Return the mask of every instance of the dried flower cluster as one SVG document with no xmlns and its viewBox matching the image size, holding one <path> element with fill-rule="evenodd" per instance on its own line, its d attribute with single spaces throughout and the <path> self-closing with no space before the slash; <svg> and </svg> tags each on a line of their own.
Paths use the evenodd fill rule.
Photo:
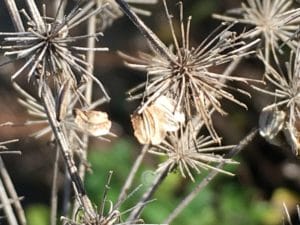
<svg viewBox="0 0 300 225">
<path fill-rule="evenodd" d="M 249 33 L 238 34 L 232 31 L 234 24 L 224 23 L 213 32 L 198 47 L 191 47 L 190 38 L 191 16 L 184 25 L 182 1 L 179 3 L 180 11 L 180 40 L 176 37 L 172 16 L 169 12 L 166 1 L 163 1 L 173 39 L 173 46 L 168 48 L 153 34 L 145 29 L 149 33 L 152 50 L 152 54 L 140 53 L 138 59 L 121 53 L 129 67 L 145 71 L 147 75 L 147 81 L 129 91 L 129 100 L 142 99 L 140 106 L 132 117 L 134 133 L 140 143 L 156 145 L 164 150 L 169 159 L 163 165 L 173 169 L 175 164 L 179 167 L 182 174 L 185 178 L 184 169 L 192 179 L 190 168 L 200 172 L 199 168 L 212 168 L 207 164 L 223 160 L 221 155 L 215 155 L 213 151 L 218 151 L 219 147 L 206 149 L 204 154 L 199 148 L 202 138 L 198 138 L 199 129 L 189 138 L 181 137 L 183 130 L 189 131 L 196 125 L 191 123 L 193 118 L 201 118 L 213 140 L 206 143 L 221 143 L 211 118 L 212 112 L 216 111 L 222 115 L 228 114 L 222 109 L 221 100 L 226 99 L 246 108 L 248 107 L 228 91 L 232 89 L 240 94 L 251 95 L 246 91 L 237 89 L 229 85 L 225 81 L 237 81 L 247 83 L 252 79 L 240 77 L 227 76 L 221 72 L 219 73 L 213 71 L 213 67 L 224 64 L 253 53 L 250 49 L 258 43 L 259 39 L 247 43 L 244 39 Z M 161 110 L 152 109 L 163 98 L 168 98 L 170 103 L 165 102 L 164 105 L 168 105 L 169 114 L 173 114 L 170 118 L 168 124 L 178 124 L 175 129 L 163 130 L 156 128 L 165 126 L 166 122 L 161 116 Z M 186 120 L 181 120 L 175 117 L 181 112 Z M 140 23 L 140 27 L 145 26 Z M 166 144 L 171 140 L 171 144 Z"/>
<path fill-rule="evenodd" d="M 293 39 L 295 39 L 296 32 L 299 28 L 300 18 L 300 8 L 292 8 L 293 0 L 246 0 L 245 3 L 242 3 L 241 8 L 230 10 L 227 16 L 218 15 L 214 15 L 214 17 L 227 21 L 234 21 L 251 26 L 251 32 L 249 32 L 249 37 L 252 38 L 259 36 L 263 39 L 264 43 L 264 55 L 268 62 L 270 58 L 269 56 L 270 52 L 276 59 L 276 54 L 281 51 L 281 44 L 283 43 L 288 45 L 291 49 L 296 50 L 299 41 Z"/>
</svg>

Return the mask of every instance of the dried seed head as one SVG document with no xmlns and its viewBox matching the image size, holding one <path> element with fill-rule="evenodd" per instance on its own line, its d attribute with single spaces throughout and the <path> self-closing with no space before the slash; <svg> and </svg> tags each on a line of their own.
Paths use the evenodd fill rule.
<svg viewBox="0 0 300 225">
<path fill-rule="evenodd" d="M 149 152 L 153 154 L 166 156 L 167 158 L 164 162 L 160 164 L 158 170 L 162 170 L 166 168 L 174 169 L 178 169 L 183 177 L 187 176 L 194 181 L 193 171 L 200 174 L 202 169 L 206 170 L 209 169 L 216 170 L 223 173 L 232 174 L 216 167 L 212 164 L 221 162 L 228 163 L 236 163 L 232 160 L 223 158 L 222 155 L 218 154 L 218 151 L 222 151 L 230 149 L 235 146 L 215 146 L 218 142 L 212 140 L 209 136 L 207 137 L 201 136 L 197 138 L 193 135 L 194 125 L 187 123 L 186 127 L 182 127 L 176 132 L 171 132 L 166 138 L 160 145 L 152 146 L 149 151 Z"/>
<path fill-rule="evenodd" d="M 89 134 L 96 137 L 105 135 L 109 134 L 111 126 L 111 122 L 108 118 L 108 117 L 107 113 L 99 111 L 89 110 L 90 111 L 78 109 L 74 109 L 75 118 L 74 121 L 80 130 Z"/>
<path fill-rule="evenodd" d="M 249 37 L 254 37 L 261 36 L 265 43 L 265 52 L 264 56 L 266 57 L 267 61 L 269 61 L 269 56 L 270 50 L 276 59 L 276 50 L 280 50 L 280 44 L 285 43 L 291 48 L 295 50 L 298 44 L 298 41 L 292 40 L 295 34 L 299 27 L 300 17 L 300 8 L 295 9 L 291 7 L 294 1 L 290 0 L 245 0 L 246 3 L 242 3 L 241 8 L 229 11 L 232 13 L 227 16 L 218 15 L 214 15 L 215 18 L 221 19 L 227 21 L 237 21 L 244 24 L 247 24 L 254 27 L 253 31 L 249 33 Z"/>
<path fill-rule="evenodd" d="M 22 11 L 26 20 L 27 30 L 23 32 L 11 32 L 0 33 L 0 36 L 4 36 L 4 41 L 1 49 L 5 51 L 4 55 L 9 56 L 13 56 L 17 59 L 24 59 L 25 63 L 19 70 L 12 75 L 12 80 L 14 80 L 24 72 L 30 70 L 27 74 L 29 80 L 34 79 L 38 81 L 40 95 L 44 83 L 51 79 L 58 84 L 59 87 L 64 84 L 66 80 L 72 80 L 75 85 L 78 80 L 83 81 L 90 79 L 94 80 L 100 87 L 107 99 L 109 98 L 102 84 L 93 74 L 89 73 L 86 67 L 89 66 L 81 55 L 82 51 L 105 51 L 109 49 L 105 48 L 93 48 L 91 49 L 74 45 L 75 41 L 82 39 L 92 38 L 96 38 L 102 34 L 98 33 L 88 35 L 76 36 L 72 36 L 70 31 L 84 21 L 93 15 L 100 13 L 105 6 L 94 9 L 85 9 L 83 5 L 83 9 L 79 8 L 72 11 L 69 15 L 65 16 L 63 21 L 58 21 L 45 15 L 41 16 L 38 12 L 29 16 L 25 10 Z M 63 77 L 56 76 L 60 73 Z M 82 15 L 83 12 L 87 14 Z"/>
<path fill-rule="evenodd" d="M 212 108 L 216 111 L 223 115 L 227 114 L 222 108 L 220 100 L 225 98 L 246 108 L 246 105 L 239 101 L 231 94 L 226 90 L 233 89 L 244 94 L 249 95 L 249 93 L 228 85 L 223 81 L 239 81 L 247 83 L 250 79 L 226 76 L 221 73 L 212 72 L 211 70 L 214 66 L 227 63 L 237 58 L 254 53 L 248 50 L 259 41 L 258 39 L 246 45 L 243 39 L 246 34 L 238 35 L 230 31 L 233 25 L 224 24 L 216 30 L 196 48 L 190 46 L 189 40 L 191 17 L 189 17 L 186 26 L 184 25 L 182 3 L 180 5 L 181 44 L 177 38 L 173 26 L 172 17 L 169 13 L 164 0 L 167 17 L 169 18 L 170 27 L 173 38 L 174 49 L 163 47 L 164 45 L 156 36 L 146 29 L 143 23 L 140 29 L 147 33 L 152 44 L 154 54 L 147 54 L 143 53 L 137 58 L 131 57 L 121 53 L 127 61 L 127 65 L 134 69 L 141 69 L 147 72 L 147 82 L 129 91 L 130 99 L 134 99 L 143 98 L 142 109 L 149 105 L 160 96 L 168 96 L 176 102 L 176 106 L 182 107 L 188 120 L 198 114 L 202 116 L 206 126 L 214 140 L 219 140 L 211 119 L 210 112 Z"/>
<path fill-rule="evenodd" d="M 57 111 L 56 113 L 57 119 L 60 119 L 60 123 L 68 129 L 68 133 L 75 136 L 74 144 L 76 141 L 75 145 L 82 146 L 79 135 L 74 131 L 80 131 L 89 135 L 97 137 L 108 134 L 111 126 L 111 122 L 108 118 L 107 114 L 103 112 L 92 110 L 94 108 L 103 103 L 103 100 L 101 99 L 92 103 L 88 106 L 83 107 L 86 110 L 75 108 L 81 106 L 82 102 L 81 98 L 83 94 L 80 92 L 84 91 L 82 88 L 77 90 L 77 92 L 68 89 L 67 86 L 70 85 L 66 82 L 62 89 L 67 89 L 65 94 L 63 90 L 62 90 L 59 99 L 61 99 L 62 104 L 57 104 Z M 44 108 L 39 101 L 24 90 L 20 86 L 15 83 L 12 84 L 21 97 L 18 101 L 22 105 L 26 108 L 29 114 L 34 117 L 34 120 L 28 120 L 24 125 L 44 125 L 41 129 L 31 135 L 38 138 L 47 134 L 51 133 L 52 130 L 48 122 L 48 116 L 46 113 Z M 74 119 L 73 110 L 75 113 L 75 117 Z M 78 142 L 77 144 L 76 139 Z"/>
</svg>

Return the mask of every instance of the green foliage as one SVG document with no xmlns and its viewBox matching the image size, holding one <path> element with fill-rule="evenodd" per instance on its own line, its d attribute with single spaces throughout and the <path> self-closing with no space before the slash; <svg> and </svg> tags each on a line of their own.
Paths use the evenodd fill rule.
<svg viewBox="0 0 300 225">
<path fill-rule="evenodd" d="M 27 207 L 25 211 L 28 223 L 28 225 L 49 225 L 50 211 L 49 207 L 45 206 L 47 205 L 38 204 L 34 204 Z"/>
</svg>

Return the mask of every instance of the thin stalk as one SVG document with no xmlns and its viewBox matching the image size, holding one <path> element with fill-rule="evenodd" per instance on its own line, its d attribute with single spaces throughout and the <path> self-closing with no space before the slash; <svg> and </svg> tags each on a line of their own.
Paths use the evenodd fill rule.
<svg viewBox="0 0 300 225">
<path fill-rule="evenodd" d="M 212 170 L 194 189 L 194 190 L 185 197 L 171 213 L 168 217 L 163 223 L 165 224 L 169 224 L 184 210 L 199 193 L 214 179 L 219 172 L 216 170 Z M 254 139 L 258 132 L 258 128 L 254 128 L 248 135 L 241 140 L 239 144 L 224 156 L 224 158 L 231 158 L 235 156 L 236 155 L 250 143 Z M 215 168 L 220 169 L 222 169 L 225 164 L 224 160 Z"/>
<path fill-rule="evenodd" d="M 116 2 L 120 7 L 124 14 L 126 14 L 129 18 L 140 31 L 158 53 L 162 55 L 172 62 L 176 63 L 176 62 L 169 50 L 161 40 L 157 37 L 155 33 L 151 31 L 137 15 L 130 8 L 130 7 L 125 1 L 121 0 L 115 0 Z"/>
<path fill-rule="evenodd" d="M 134 210 L 132 211 L 127 220 L 128 222 L 135 221 L 139 218 L 140 215 L 146 204 L 154 194 L 160 185 L 164 180 L 167 176 L 169 172 L 169 167 L 166 167 L 165 169 L 158 173 L 154 180 L 152 184 L 148 189 L 143 195 L 139 202 L 137 204 Z"/>
<path fill-rule="evenodd" d="M 26 225 L 27 222 L 26 221 L 25 213 L 20 202 L 20 200 L 14 187 L 14 185 L 11 179 L 3 161 L 1 157 L 0 158 L 0 173 L 5 186 L 9 194 L 9 195 L 14 201 L 13 205 L 15 209 L 15 211 L 21 225 Z"/>
<path fill-rule="evenodd" d="M 25 30 L 23 24 L 23 23 L 20 16 L 19 11 L 14 0 L 5 0 L 5 3 L 9 13 L 11 19 L 14 25 L 15 29 L 16 30 L 20 32 L 24 32 Z"/>
<path fill-rule="evenodd" d="M 18 223 L 11 205 L 11 203 L 7 194 L 3 183 L 1 179 L 0 180 L 0 202 L 2 203 L 4 211 L 7 221 L 9 225 L 18 225 Z"/>
<path fill-rule="evenodd" d="M 46 31 L 46 27 L 42 17 L 40 14 L 40 13 L 34 0 L 26 0 L 27 5 L 29 10 L 31 14 L 31 16 L 37 26 L 38 31 L 41 33 L 45 33 Z"/>
<path fill-rule="evenodd" d="M 41 94 L 43 104 L 50 124 L 53 132 L 62 152 L 63 157 L 65 162 L 67 166 L 68 172 L 75 187 L 75 192 L 79 193 L 79 198 L 84 209 L 87 217 L 92 220 L 95 218 L 95 213 L 88 197 L 84 188 L 83 183 L 78 173 L 78 171 L 72 156 L 72 152 L 70 148 L 70 144 L 69 144 L 63 131 L 64 130 L 62 126 L 56 119 L 56 113 L 54 99 L 51 90 L 45 82 L 42 89 L 42 96 Z"/>
<path fill-rule="evenodd" d="M 134 178 L 144 158 L 149 147 L 149 145 L 144 145 L 142 149 L 142 150 L 137 158 L 134 163 L 129 174 L 126 179 L 126 181 L 122 188 L 118 198 L 118 200 L 115 206 L 117 208 L 119 208 L 121 204 L 126 198 L 128 194 L 129 189 L 130 189 Z"/>
<path fill-rule="evenodd" d="M 79 166 L 79 176 L 80 176 L 82 180 L 84 180 L 86 169 L 85 162 L 87 158 L 87 154 L 89 142 L 89 137 L 87 134 L 83 134 L 82 139 L 82 153 L 80 158 L 81 160 Z M 90 105 L 92 101 L 93 85 L 93 81 L 92 79 L 88 79 L 86 84 L 85 95 L 85 99 L 87 104 Z M 87 35 L 91 35 L 96 33 L 96 15 L 89 17 L 87 24 L 88 24 L 87 31 Z M 87 64 L 90 65 L 94 65 L 95 55 L 95 51 L 88 51 L 87 54 Z M 95 49 L 96 43 L 95 38 L 88 38 L 87 41 L 87 48 L 91 49 Z M 78 207 L 78 203 L 75 198 L 75 200 L 73 210 L 73 214 L 77 214 L 76 213 Z M 86 68 L 89 73 L 93 75 L 93 66 L 87 66 Z"/>
<path fill-rule="evenodd" d="M 58 194 L 57 186 L 58 172 L 59 154 L 60 152 L 58 146 L 56 149 L 56 154 L 53 171 L 52 187 L 51 192 L 51 207 L 50 220 L 50 224 L 52 225 L 56 225 L 57 223 L 57 207 L 58 201 L 57 192 Z"/>
</svg>

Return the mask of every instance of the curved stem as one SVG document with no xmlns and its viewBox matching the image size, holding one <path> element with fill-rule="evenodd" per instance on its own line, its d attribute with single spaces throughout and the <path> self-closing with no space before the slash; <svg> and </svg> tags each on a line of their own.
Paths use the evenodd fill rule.
<svg viewBox="0 0 300 225">
<path fill-rule="evenodd" d="M 167 176 L 169 172 L 169 166 L 167 166 L 166 168 L 159 173 L 157 175 L 154 180 L 152 184 L 148 189 L 143 195 L 139 202 L 137 204 L 135 208 L 131 213 L 127 220 L 128 222 L 135 221 L 139 218 L 140 215 L 146 204 L 154 194 L 157 189 L 163 181 Z"/>
<path fill-rule="evenodd" d="M 140 154 L 135 161 L 127 178 L 126 177 L 126 181 L 119 195 L 118 200 L 115 207 L 118 208 L 123 201 L 125 200 L 129 190 L 132 184 L 134 178 L 142 162 L 147 151 L 149 147 L 149 145 L 144 145 Z"/>
</svg>

